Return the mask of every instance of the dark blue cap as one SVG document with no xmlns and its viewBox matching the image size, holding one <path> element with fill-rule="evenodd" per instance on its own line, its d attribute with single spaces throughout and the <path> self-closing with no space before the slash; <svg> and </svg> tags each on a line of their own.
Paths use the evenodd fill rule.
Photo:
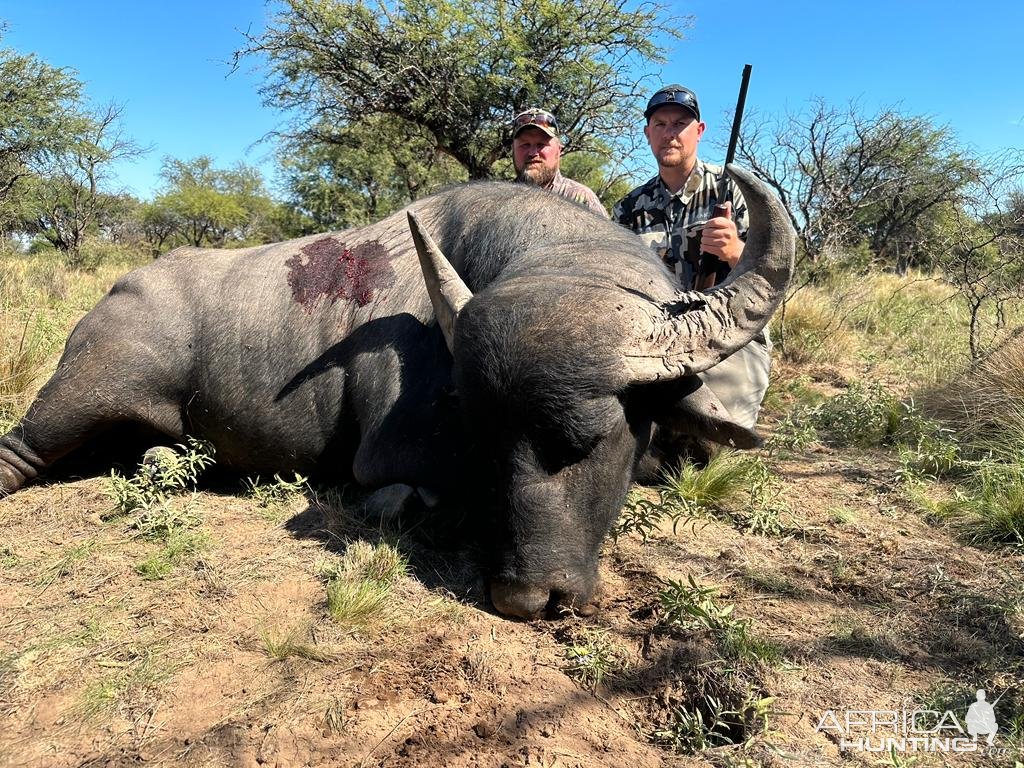
<svg viewBox="0 0 1024 768">
<path fill-rule="evenodd" d="M 700 118 L 700 111 L 696 94 L 689 89 L 677 84 L 672 84 L 663 87 L 653 94 L 648 103 L 644 113 L 645 118 L 649 121 L 652 114 L 660 107 L 673 104 L 683 107 L 692 113 L 699 122 Z"/>
</svg>

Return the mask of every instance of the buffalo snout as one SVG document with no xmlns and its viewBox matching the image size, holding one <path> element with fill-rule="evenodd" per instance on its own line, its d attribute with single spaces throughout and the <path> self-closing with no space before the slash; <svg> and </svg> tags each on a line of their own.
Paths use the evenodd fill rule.
<svg viewBox="0 0 1024 768">
<path fill-rule="evenodd" d="M 554 618 L 567 612 L 573 612 L 583 615 L 592 615 L 597 609 L 594 599 L 598 578 L 561 572 L 546 579 L 531 581 L 524 581 L 497 579 L 490 582 L 490 599 L 496 610 L 503 615 L 529 620 L 543 618 Z"/>
</svg>

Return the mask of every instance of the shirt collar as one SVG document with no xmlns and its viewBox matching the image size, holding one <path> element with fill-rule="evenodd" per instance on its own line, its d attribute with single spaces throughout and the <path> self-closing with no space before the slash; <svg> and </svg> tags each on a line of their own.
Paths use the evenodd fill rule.
<svg viewBox="0 0 1024 768">
<path fill-rule="evenodd" d="M 550 191 L 556 189 L 560 188 L 563 182 L 563 178 L 560 172 L 560 169 L 558 169 L 555 174 L 551 181 L 545 188 Z"/>
<path fill-rule="evenodd" d="M 703 162 L 697 158 L 689 176 L 680 190 L 675 195 L 670 192 L 659 174 L 657 178 L 657 192 L 660 206 L 664 208 L 669 204 L 674 197 L 678 197 L 685 206 L 702 185 L 705 167 Z"/>
</svg>

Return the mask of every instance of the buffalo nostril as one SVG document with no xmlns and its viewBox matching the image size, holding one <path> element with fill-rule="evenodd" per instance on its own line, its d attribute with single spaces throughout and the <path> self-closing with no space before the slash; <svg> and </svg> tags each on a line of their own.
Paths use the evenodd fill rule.
<svg viewBox="0 0 1024 768">
<path fill-rule="evenodd" d="M 575 615 L 589 617 L 598 613 L 600 609 L 594 596 L 586 597 L 579 595 L 562 593 L 555 591 L 549 606 L 556 615 Z"/>
<path fill-rule="evenodd" d="M 547 606 L 551 595 L 548 589 L 534 586 L 520 585 L 504 582 L 492 582 L 490 590 L 491 600 L 496 610 L 503 615 L 514 616 L 527 619 L 531 619 L 540 616 Z"/>
</svg>

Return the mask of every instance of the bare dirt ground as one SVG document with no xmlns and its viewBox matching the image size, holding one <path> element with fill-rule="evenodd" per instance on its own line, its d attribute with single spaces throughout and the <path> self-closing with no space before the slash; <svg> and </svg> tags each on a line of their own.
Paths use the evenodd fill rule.
<svg viewBox="0 0 1024 768">
<path fill-rule="evenodd" d="M 160 548 L 110 513 L 104 478 L 29 488 L 0 502 L 0 764 L 7 766 L 470 766 L 623 767 L 721 765 L 1014 765 L 1015 749 L 1005 737 L 1009 716 L 997 707 L 1003 729 L 996 754 L 893 755 L 841 750 L 837 733 L 816 728 L 827 710 L 899 710 L 909 702 L 963 713 L 978 686 L 997 693 L 1016 684 L 1008 672 L 1021 662 L 1024 571 L 1018 551 L 977 550 L 922 520 L 903 497 L 892 457 L 882 452 L 836 452 L 820 448 L 774 460 L 791 514 L 785 535 L 754 536 L 715 520 L 656 531 L 645 543 L 634 533 L 606 546 L 602 559 L 603 594 L 598 615 L 529 623 L 506 621 L 488 608 L 477 573 L 466 554 L 424 544 L 414 531 L 396 537 L 411 564 L 384 616 L 367 627 L 344 626 L 328 615 L 322 572 L 358 538 L 377 542 L 380 532 L 355 525 L 344 507 L 307 493 L 272 514 L 239 493 L 202 491 L 194 499 L 209 545 L 158 579 L 143 579 L 136 566 Z M 780 660 L 745 666 L 745 693 L 768 699 L 768 720 L 735 735 L 741 746 L 715 746 L 687 756 L 658 744 L 653 734 L 670 730 L 678 706 L 697 707 L 708 693 L 735 707 L 738 692 L 708 632 L 668 632 L 657 627 L 659 580 L 688 578 L 718 589 L 718 600 L 781 650 Z M 596 689 L 571 672 L 566 649 L 597 632 L 617 660 Z M 307 651 L 278 659 L 267 649 L 287 636 Z"/>
</svg>

